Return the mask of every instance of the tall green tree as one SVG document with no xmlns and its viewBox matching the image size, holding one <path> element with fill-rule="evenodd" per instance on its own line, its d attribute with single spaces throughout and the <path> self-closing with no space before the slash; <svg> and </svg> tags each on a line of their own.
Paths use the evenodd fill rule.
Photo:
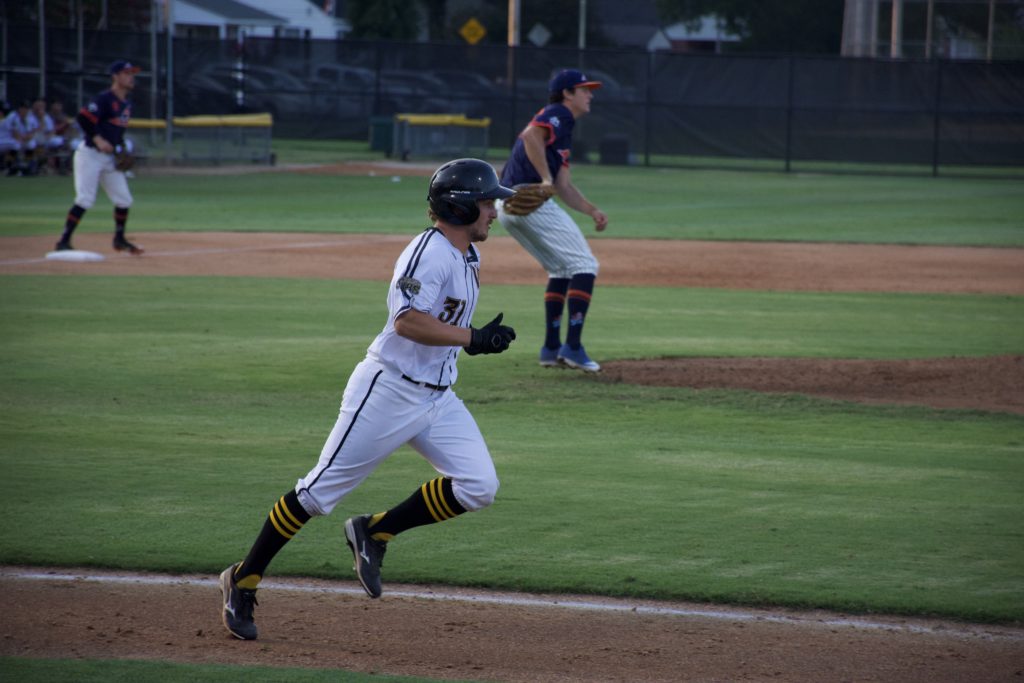
<svg viewBox="0 0 1024 683">
<path fill-rule="evenodd" d="M 417 39 L 420 31 L 421 18 L 417 4 L 408 0 L 347 0 L 348 20 L 352 27 L 350 37 L 360 39 L 378 39 L 408 41 Z"/>
<path fill-rule="evenodd" d="M 723 20 L 728 30 L 742 37 L 742 42 L 733 48 L 741 51 L 838 54 L 840 50 L 844 7 L 844 0 L 656 0 L 659 15 L 665 23 L 681 21 L 696 25 L 702 16 L 715 15 Z"/>
</svg>

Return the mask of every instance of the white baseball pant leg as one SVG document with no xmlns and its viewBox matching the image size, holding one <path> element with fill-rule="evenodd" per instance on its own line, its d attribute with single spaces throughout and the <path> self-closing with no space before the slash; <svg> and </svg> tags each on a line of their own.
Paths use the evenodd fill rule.
<svg viewBox="0 0 1024 683">
<path fill-rule="evenodd" d="M 316 466 L 296 483 L 296 491 L 300 502 L 310 515 L 329 515 L 339 502 L 371 474 L 387 457 L 401 446 L 408 443 L 428 460 L 440 474 L 452 479 L 455 498 L 468 510 L 480 509 L 492 503 L 498 487 L 498 479 L 488 450 L 474 419 L 452 390 L 439 392 L 412 384 L 393 371 L 371 360 L 364 360 L 354 370 L 345 389 L 339 418 L 327 439 Z"/>
<path fill-rule="evenodd" d="M 564 209 L 553 200 L 548 200 L 529 215 L 521 216 L 508 214 L 503 211 L 503 202 L 499 200 L 497 204 L 499 219 L 502 225 L 517 242 L 540 263 L 551 278 L 569 278 L 580 273 L 598 274 L 599 264 L 579 227 Z"/>
<path fill-rule="evenodd" d="M 95 202 L 98 188 L 101 184 L 105 192 L 115 207 L 128 208 L 132 205 L 133 199 L 129 189 L 125 174 L 115 169 L 113 156 L 82 144 L 75 152 L 73 162 L 76 197 L 74 203 L 85 209 L 91 208 Z"/>
</svg>

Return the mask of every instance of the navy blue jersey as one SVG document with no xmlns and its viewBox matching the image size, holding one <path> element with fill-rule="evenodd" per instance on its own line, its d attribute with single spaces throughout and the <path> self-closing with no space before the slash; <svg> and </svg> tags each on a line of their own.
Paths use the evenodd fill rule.
<svg viewBox="0 0 1024 683">
<path fill-rule="evenodd" d="M 110 89 L 98 95 L 86 106 L 79 111 L 76 117 L 85 134 L 85 142 L 88 146 L 96 148 L 92 137 L 98 133 L 115 147 L 122 144 L 124 136 L 131 114 L 131 101 L 119 99 Z"/>
<path fill-rule="evenodd" d="M 561 168 L 569 166 L 569 159 L 571 152 L 572 136 L 575 120 L 570 110 L 561 103 L 548 105 L 538 112 L 528 125 L 546 128 L 545 155 L 552 180 L 556 178 Z M 522 138 L 516 140 L 509 159 L 504 167 L 500 183 L 507 187 L 525 183 L 540 183 L 542 179 L 527 156 Z"/>
</svg>

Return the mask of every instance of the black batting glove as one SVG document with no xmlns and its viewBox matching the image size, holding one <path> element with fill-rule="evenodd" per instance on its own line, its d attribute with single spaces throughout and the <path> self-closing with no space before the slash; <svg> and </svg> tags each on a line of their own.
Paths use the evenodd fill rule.
<svg viewBox="0 0 1024 683">
<path fill-rule="evenodd" d="M 480 328 L 471 328 L 471 343 L 465 347 L 466 353 L 470 355 L 500 353 L 508 349 L 509 345 L 516 337 L 514 329 L 509 326 L 501 325 L 503 313 L 499 313 L 494 320 Z"/>
</svg>

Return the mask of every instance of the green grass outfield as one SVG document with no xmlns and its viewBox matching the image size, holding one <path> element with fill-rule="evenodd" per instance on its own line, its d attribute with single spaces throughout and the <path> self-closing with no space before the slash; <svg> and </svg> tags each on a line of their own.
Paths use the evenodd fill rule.
<svg viewBox="0 0 1024 683">
<path fill-rule="evenodd" d="M 534 346 L 521 343 L 502 356 L 463 359 L 460 394 L 471 406 L 491 447 L 503 482 L 499 503 L 485 512 L 405 536 L 389 552 L 387 579 L 533 590 L 822 607 L 1005 621 L 1024 617 L 1024 551 L 1021 541 L 1024 417 L 970 412 L 874 407 L 785 396 L 618 385 L 536 367 Z M 233 278 L 25 277 L 2 277 L 0 352 L 7 361 L 0 405 L 6 522 L 0 531 L 0 562 L 213 572 L 244 555 L 269 506 L 311 467 L 336 416 L 343 381 L 382 322 L 381 283 Z M 603 358 L 702 354 L 873 357 L 998 354 L 1018 351 L 1024 302 L 1013 297 L 853 294 L 843 295 L 606 288 L 588 330 Z M 273 573 L 350 577 L 349 560 L 337 549 L 338 524 L 349 514 L 379 510 L 406 497 L 431 473 L 422 459 L 403 449 L 340 506 L 332 518 L 311 523 L 275 562 Z M 535 311 L 536 287 L 491 286 L 483 292 L 481 316 L 504 310 L 509 321 L 529 320 Z M 637 296 L 645 301 L 644 339 L 636 340 Z"/>
<path fill-rule="evenodd" d="M 493 508 L 402 536 L 389 550 L 385 580 L 771 605 L 806 606 L 999 622 L 1024 621 L 1024 417 L 1004 414 L 861 405 L 793 396 L 616 385 L 536 367 L 532 330 L 539 316 L 537 286 L 486 286 L 479 316 L 501 311 L 525 333 L 506 355 L 462 359 L 459 387 L 491 446 L 503 485 Z M 215 573 L 244 554 L 273 502 L 310 468 L 335 418 L 344 381 L 385 319 L 382 283 L 290 279 L 0 276 L 0 467 L 5 483 L 0 562 Z M 1017 181 L 802 176 L 585 167 L 576 180 L 612 214 L 611 237 L 796 239 L 1016 246 L 1024 245 L 1024 196 Z M 903 358 L 1021 353 L 1024 348 L 1024 298 L 1003 296 L 765 292 L 603 287 L 594 301 L 587 344 L 598 359 L 688 355 Z M 424 227 L 425 179 L 323 177 L 275 173 L 238 176 L 158 177 L 143 174 L 132 183 L 137 198 L 129 230 L 303 230 L 413 233 Z M 422 459 L 403 448 L 328 518 L 314 521 L 276 558 L 272 574 L 351 578 L 350 559 L 338 550 L 339 524 L 350 513 L 377 511 L 404 498 L 432 473 Z M 2 178 L 0 235 L 56 234 L 72 195 L 69 178 Z M 110 231 L 109 205 L 104 198 L 83 222 L 82 230 Z M 31 679 L 58 679 L 43 663 Z M 89 680 L 69 663 L 65 678 Z M 244 672 L 255 680 L 277 680 L 272 673 Z M 192 680 L 193 673 L 171 674 L 165 680 Z"/>
<path fill-rule="evenodd" d="M 596 235 L 588 217 L 575 216 L 592 238 L 625 238 L 822 241 L 953 245 L 1024 246 L 1024 180 L 922 178 L 796 174 L 581 166 L 573 170 L 578 186 L 610 216 L 610 228 Z M 427 225 L 425 214 L 426 178 L 406 177 L 394 183 L 389 175 L 347 177 L 275 172 L 238 175 L 167 176 L 144 170 L 130 183 L 136 201 L 129 218 L 129 232 L 198 230 L 364 232 L 415 232 Z M 71 177 L 0 178 L 0 235 L 59 235 L 75 194 Z M 103 193 L 78 228 L 85 232 L 108 232 L 112 229 L 111 206 Z"/>
<path fill-rule="evenodd" d="M 242 666 L 185 664 L 153 661 L 59 660 L 0 657 L 0 673 L 8 681 L 73 681 L 77 683 L 182 683 L 236 683 L 240 680 L 273 683 L 427 683 L 437 679 L 366 674 L 326 669 L 273 668 Z M 451 679 L 448 683 L 460 683 Z"/>
</svg>

